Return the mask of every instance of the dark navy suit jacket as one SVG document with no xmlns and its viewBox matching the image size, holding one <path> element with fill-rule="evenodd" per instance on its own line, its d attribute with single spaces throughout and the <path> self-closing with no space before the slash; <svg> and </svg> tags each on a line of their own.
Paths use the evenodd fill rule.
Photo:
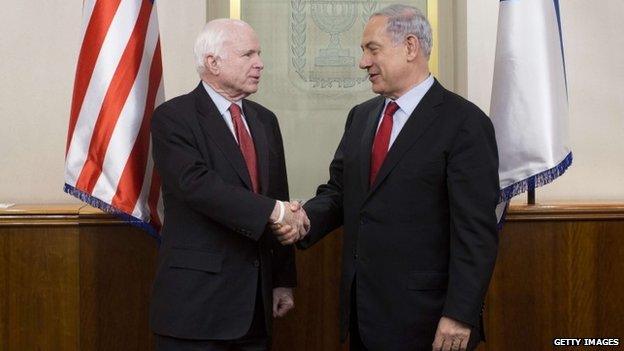
<svg viewBox="0 0 624 351">
<path fill-rule="evenodd" d="M 150 324 L 155 333 L 179 338 L 205 340 L 226 340 L 239 338 L 249 330 L 253 315 L 259 276 L 260 276 L 266 324 L 269 334 L 271 329 L 272 287 L 295 287 L 296 275 L 293 246 L 281 246 L 267 227 L 268 219 L 274 207 L 275 199 L 285 200 L 289 198 L 283 146 L 277 119 L 272 112 L 254 102 L 243 100 L 243 111 L 255 145 L 259 172 L 260 194 L 252 193 L 250 179 L 242 154 L 234 137 L 201 83 L 194 91 L 166 102 L 156 109 L 152 122 L 153 153 L 155 165 L 162 179 L 163 198 L 165 211 L 158 265 L 150 307 Z"/>
<path fill-rule="evenodd" d="M 466 323 L 474 328 L 473 339 L 479 340 L 482 335 L 479 331 L 483 302 L 495 261 L 498 243 L 495 213 L 499 192 L 497 147 L 493 128 L 489 119 L 478 107 L 444 88 L 436 81 L 420 102 L 404 126 L 388 153 L 373 184 L 369 186 L 370 158 L 373 140 L 384 103 L 384 97 L 377 97 L 354 107 L 348 117 L 344 134 L 331 164 L 329 181 L 318 188 L 317 195 L 304 206 L 311 221 L 311 232 L 298 247 L 307 248 L 337 227 L 344 225 L 342 258 L 341 307 L 341 336 L 345 339 L 349 323 L 351 287 L 355 276 L 359 328 L 363 342 L 370 350 L 430 350 L 440 316 L 447 316 Z"/>
</svg>

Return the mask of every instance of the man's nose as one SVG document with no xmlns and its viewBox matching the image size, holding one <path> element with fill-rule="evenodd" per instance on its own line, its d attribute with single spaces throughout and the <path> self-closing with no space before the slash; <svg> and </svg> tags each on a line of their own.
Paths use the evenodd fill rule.
<svg viewBox="0 0 624 351">
<path fill-rule="evenodd" d="M 264 68 L 264 65 L 262 60 L 259 55 L 258 57 L 254 67 L 255 68 L 261 70 Z"/>
<path fill-rule="evenodd" d="M 371 66 L 371 63 L 368 55 L 364 53 L 363 53 L 359 61 L 359 68 L 362 69 L 366 69 Z"/>
</svg>

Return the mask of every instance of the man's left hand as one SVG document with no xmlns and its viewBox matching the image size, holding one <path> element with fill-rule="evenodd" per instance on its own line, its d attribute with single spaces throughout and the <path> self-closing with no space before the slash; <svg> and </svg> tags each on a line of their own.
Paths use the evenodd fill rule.
<svg viewBox="0 0 624 351">
<path fill-rule="evenodd" d="M 442 317 L 439 322 L 433 344 L 433 351 L 457 351 L 455 350 L 465 351 L 470 337 L 471 329 L 469 325 L 447 317 Z"/>
<path fill-rule="evenodd" d="M 273 289 L 273 317 L 282 317 L 286 315 L 290 310 L 294 308 L 294 303 L 293 290 L 290 288 L 279 287 Z"/>
</svg>

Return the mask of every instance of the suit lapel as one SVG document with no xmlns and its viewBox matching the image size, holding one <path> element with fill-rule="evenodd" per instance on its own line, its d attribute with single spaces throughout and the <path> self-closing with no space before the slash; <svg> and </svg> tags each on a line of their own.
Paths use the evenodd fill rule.
<svg viewBox="0 0 624 351">
<path fill-rule="evenodd" d="M 252 189 L 251 182 L 241 151 L 231 131 L 222 117 L 213 101 L 200 83 L 194 91 L 196 98 L 196 106 L 199 113 L 198 119 L 203 132 L 212 139 L 225 156 L 225 157 L 233 167 L 241 179 L 249 189 Z"/>
<path fill-rule="evenodd" d="M 246 120 L 250 130 L 256 151 L 260 185 L 260 193 L 265 194 L 268 189 L 269 177 L 269 166 L 268 143 L 263 125 L 258 118 L 257 111 L 252 108 L 250 104 L 243 100 L 243 109 Z"/>
<path fill-rule="evenodd" d="M 368 192 L 369 188 L 370 168 L 370 158 L 373 142 L 381 112 L 384 106 L 385 99 L 380 96 L 378 106 L 370 111 L 366 120 L 366 124 L 361 142 L 360 150 L 361 160 L 360 165 L 361 163 L 361 185 L 364 193 Z"/>
<path fill-rule="evenodd" d="M 417 106 L 400 132 L 390 149 L 368 194 L 368 196 L 375 191 L 414 143 L 424 134 L 428 126 L 434 121 L 438 114 L 434 107 L 442 103 L 443 99 L 443 92 L 442 88 L 436 80 L 433 85 Z"/>
</svg>

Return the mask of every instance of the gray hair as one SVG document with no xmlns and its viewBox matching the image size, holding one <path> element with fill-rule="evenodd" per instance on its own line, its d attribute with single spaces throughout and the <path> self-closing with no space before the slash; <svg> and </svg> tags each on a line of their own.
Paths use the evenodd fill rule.
<svg viewBox="0 0 624 351">
<path fill-rule="evenodd" d="M 371 17 L 378 16 L 382 16 L 387 17 L 388 21 L 386 30 L 390 35 L 395 44 L 401 43 L 409 35 L 413 35 L 417 37 L 426 59 L 430 57 L 432 45 L 432 32 L 430 24 L 428 20 L 418 8 L 406 5 L 396 4 L 386 7 L 374 13 Z"/>
<path fill-rule="evenodd" d="M 213 20 L 207 23 L 197 37 L 194 46 L 194 54 L 196 70 L 201 76 L 205 71 L 205 56 L 212 55 L 223 58 L 226 58 L 227 54 L 222 50 L 224 42 L 233 35 L 233 26 L 248 26 L 248 24 L 240 20 L 223 18 Z"/>
</svg>

